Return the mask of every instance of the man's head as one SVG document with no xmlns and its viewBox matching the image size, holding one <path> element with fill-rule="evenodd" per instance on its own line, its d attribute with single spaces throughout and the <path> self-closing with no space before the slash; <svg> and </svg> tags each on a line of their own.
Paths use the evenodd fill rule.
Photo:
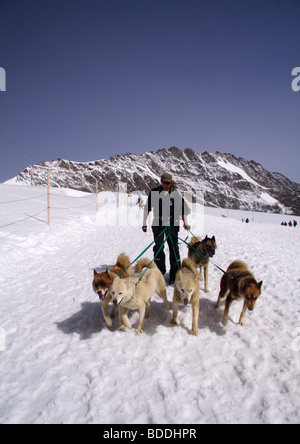
<svg viewBox="0 0 300 444">
<path fill-rule="evenodd" d="M 165 191 L 169 191 L 170 188 L 172 183 L 172 175 L 167 173 L 163 173 L 161 177 L 161 182 L 162 186 Z"/>
</svg>

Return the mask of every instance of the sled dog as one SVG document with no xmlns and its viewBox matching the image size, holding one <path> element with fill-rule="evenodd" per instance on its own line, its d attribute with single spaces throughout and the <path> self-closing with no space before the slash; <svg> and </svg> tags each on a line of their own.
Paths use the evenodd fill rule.
<svg viewBox="0 0 300 444">
<path fill-rule="evenodd" d="M 169 309 L 166 292 L 166 285 L 163 276 L 154 262 L 150 266 L 151 260 L 147 258 L 143 258 L 138 261 L 135 267 L 135 275 L 122 280 L 118 277 L 115 278 L 110 289 L 114 305 L 117 309 L 121 305 L 119 314 L 120 322 L 119 330 L 125 330 L 125 326 L 131 328 L 132 326 L 127 316 L 129 309 L 135 310 L 139 310 L 139 323 L 136 332 L 137 335 L 142 333 L 144 317 L 148 317 L 150 313 L 150 299 L 155 292 L 164 300 L 165 308 Z M 149 266 L 141 280 L 139 280 L 144 272 L 142 269 Z M 147 311 L 145 315 L 145 305 L 147 302 Z"/>
<path fill-rule="evenodd" d="M 228 276 L 224 274 L 221 280 L 219 297 L 217 303 L 216 308 L 220 308 L 221 299 L 226 296 L 225 308 L 222 322 L 225 327 L 228 322 L 229 310 L 233 301 L 237 300 L 244 299 L 244 304 L 242 312 L 240 316 L 239 324 L 244 326 L 244 321 L 247 310 L 252 311 L 255 307 L 256 301 L 261 294 L 262 280 L 258 284 L 245 262 L 237 260 L 230 265 L 227 270 Z"/>
<path fill-rule="evenodd" d="M 200 290 L 199 283 L 199 277 L 200 277 L 195 264 L 192 260 L 188 259 L 184 259 L 182 263 L 181 269 L 177 272 L 174 286 L 173 305 L 173 315 L 171 323 L 177 325 L 179 324 L 177 319 L 178 315 L 178 306 L 182 303 L 186 305 L 190 303 L 192 306 L 193 315 L 192 328 L 192 334 L 198 337 L 198 329 L 199 305 L 199 294 Z"/>
<path fill-rule="evenodd" d="M 110 327 L 112 326 L 112 319 L 115 315 L 115 308 L 114 304 L 111 312 L 111 316 L 109 316 L 108 309 L 109 303 L 112 299 L 110 294 L 109 289 L 112 283 L 116 276 L 120 276 L 123 271 L 128 267 L 127 271 L 121 276 L 121 280 L 129 276 L 133 273 L 130 260 L 124 253 L 123 253 L 118 256 L 116 263 L 111 270 L 107 269 L 98 273 L 95 269 L 94 272 L 94 276 L 92 285 L 94 291 L 99 297 L 101 307 L 106 324 Z"/>
<path fill-rule="evenodd" d="M 204 268 L 205 284 L 205 292 L 209 294 L 208 283 L 208 272 L 209 258 L 212 258 L 215 254 L 217 246 L 215 236 L 209 239 L 207 235 L 202 242 L 200 237 L 193 237 L 189 243 L 193 248 L 188 247 L 188 258 L 192 260 L 196 265 L 196 267 L 200 267 L 200 280 L 203 281 L 202 274 L 202 268 Z M 195 249 L 200 252 L 198 253 L 194 250 Z"/>
</svg>

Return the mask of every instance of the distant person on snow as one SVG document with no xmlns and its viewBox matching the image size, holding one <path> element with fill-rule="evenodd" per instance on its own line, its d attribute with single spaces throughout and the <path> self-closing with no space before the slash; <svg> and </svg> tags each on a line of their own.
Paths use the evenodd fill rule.
<svg viewBox="0 0 300 444">
<path fill-rule="evenodd" d="M 144 206 L 143 198 L 142 200 L 141 196 L 139 196 L 136 204 L 137 205 L 139 206 L 139 209 L 143 209 L 145 205 Z"/>
<path fill-rule="evenodd" d="M 170 226 L 171 236 L 167 239 L 170 255 L 170 286 L 174 283 L 176 274 L 181 265 L 180 256 L 178 245 L 178 235 L 180 227 L 180 218 L 182 218 L 185 230 L 191 230 L 186 218 L 191 211 L 187 203 L 182 197 L 178 191 L 178 187 L 171 174 L 164 173 L 161 178 L 161 185 L 151 190 L 144 210 L 144 217 L 142 230 L 147 233 L 147 220 L 149 213 L 153 210 L 154 219 L 152 225 L 153 236 L 156 241 L 153 249 L 154 255 L 158 254 L 155 259 L 156 264 L 163 275 L 166 273 L 166 269 L 164 248 L 159 251 L 167 234 L 166 232 L 160 236 L 166 226 Z"/>
</svg>

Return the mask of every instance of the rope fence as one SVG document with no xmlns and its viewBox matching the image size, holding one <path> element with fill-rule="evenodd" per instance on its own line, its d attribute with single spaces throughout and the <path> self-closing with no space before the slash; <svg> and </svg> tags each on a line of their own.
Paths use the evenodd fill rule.
<svg viewBox="0 0 300 444">
<path fill-rule="evenodd" d="M 8 201 L 3 201 L 1 202 L 0 200 L 0 205 L 2 204 L 13 203 L 29 200 L 35 199 L 46 196 L 46 194 L 42 194 L 44 195 L 41 195 L 29 198 L 25 198 L 16 200 Z"/>
<path fill-rule="evenodd" d="M 0 201 L 0 206 L 7 204 L 17 203 L 27 201 L 44 197 L 47 204 L 46 208 L 32 215 L 28 215 L 27 217 L 1 225 L 0 224 L 0 229 L 22 222 L 35 217 L 47 211 L 48 213 L 47 220 L 46 224 L 50 225 L 50 215 L 53 210 L 57 210 L 70 211 L 70 210 L 79 212 L 85 208 L 92 207 L 95 203 L 95 195 L 91 194 L 92 199 L 93 197 L 93 202 L 84 205 L 74 206 L 69 206 L 51 205 L 51 203 L 55 199 L 60 197 L 64 197 L 76 199 L 82 199 L 82 197 L 66 196 L 58 196 L 60 195 L 50 193 L 49 195 L 45 194 L 37 196 L 31 198 L 27 198 L 9 201 Z M 85 200 L 91 197 L 89 196 L 84 196 Z M 49 198 L 49 205 L 48 202 L 48 196 Z"/>
<path fill-rule="evenodd" d="M 23 219 L 18 220 L 14 222 L 9 223 L 4 225 L 1 225 L 0 228 L 2 228 L 17 224 L 18 223 L 23 222 L 31 218 L 34 218 L 40 214 L 48 210 L 47 209 L 46 207 L 45 209 L 33 215 L 31 215 Z"/>
<path fill-rule="evenodd" d="M 40 222 L 50 225 L 50 216 L 54 210 L 58 210 L 79 212 L 79 213 L 90 207 L 94 206 L 96 214 L 99 210 L 98 189 L 98 181 L 95 179 L 95 185 L 96 193 L 92 193 L 81 196 L 73 196 L 56 193 L 53 188 L 50 191 L 50 176 L 48 172 L 47 185 L 47 190 L 42 194 L 35 196 L 11 200 L 4 200 L 0 201 L 0 208 L 4 206 L 7 213 L 10 205 L 16 204 L 20 204 L 23 202 L 45 198 L 43 207 L 45 208 L 33 214 L 26 214 L 26 209 L 24 209 L 25 217 L 5 223 L 1 224 L 1 218 L 0 221 L 0 229 L 6 228 L 34 218 Z M 68 206 L 60 205 L 58 201 L 63 199 L 72 200 L 74 201 L 74 206 Z M 37 216 L 47 212 L 46 220 L 37 219 Z M 121 192 L 118 186 L 116 202 L 119 206 L 119 192 Z M 88 203 L 84 202 L 84 204 L 80 206 L 79 201 L 84 199 L 85 201 L 92 200 Z M 19 205 L 14 213 L 18 213 Z M 75 202 L 79 202 L 76 206 Z M 42 202 L 37 203 L 42 205 Z"/>
</svg>

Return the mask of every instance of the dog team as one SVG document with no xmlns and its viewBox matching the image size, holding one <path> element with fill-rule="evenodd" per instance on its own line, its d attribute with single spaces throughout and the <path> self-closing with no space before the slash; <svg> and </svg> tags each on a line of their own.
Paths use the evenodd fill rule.
<svg viewBox="0 0 300 444">
<path fill-rule="evenodd" d="M 129 310 L 139 310 L 139 322 L 135 334 L 140 334 L 143 330 L 144 318 L 149 318 L 151 307 L 150 298 L 155 292 L 163 299 L 165 308 L 169 310 L 169 304 L 167 299 L 165 279 L 155 263 L 146 257 L 139 260 L 133 269 L 130 260 L 123 252 L 118 256 L 116 264 L 109 270 L 98 272 L 94 269 L 93 288 L 94 292 L 99 296 L 101 307 L 106 324 L 111 327 L 113 318 L 115 314 L 115 310 L 119 308 L 119 330 L 132 327 L 128 317 Z M 198 337 L 198 323 L 200 303 L 199 301 L 200 289 L 199 281 L 203 281 L 202 272 L 202 267 L 204 271 L 205 286 L 204 291 L 208 293 L 208 272 L 209 258 L 213 257 L 217 247 L 215 237 L 205 239 L 201 241 L 199 237 L 193 237 L 189 244 L 188 251 L 188 257 L 182 261 L 181 268 L 177 271 L 174 286 L 172 324 L 178 324 L 178 308 L 180 304 L 186 305 L 191 304 L 193 316 L 192 327 L 192 334 Z M 262 282 L 257 282 L 245 263 L 241 261 L 234 261 L 228 268 L 221 280 L 220 289 L 216 308 L 220 307 L 221 300 L 226 297 L 224 314 L 222 322 L 225 327 L 227 325 L 230 307 L 233 301 L 242 299 L 245 303 L 240 317 L 239 324 L 244 326 L 244 321 L 247 310 L 252 311 L 261 292 Z M 108 310 L 110 301 L 113 305 L 110 316 Z"/>
<path fill-rule="evenodd" d="M 124 254 L 119 255 L 116 265 L 110 270 L 106 270 L 98 273 L 94 269 L 93 289 L 99 296 L 104 318 L 108 326 L 112 326 L 112 319 L 116 308 L 119 308 L 119 329 L 132 328 L 127 315 L 129 310 L 139 310 L 139 322 L 136 333 L 141 334 L 143 327 L 144 318 L 149 316 L 151 307 L 150 302 L 151 296 L 156 292 L 164 301 L 165 308 L 169 309 L 166 293 L 166 284 L 163 276 L 166 272 L 164 246 L 164 242 L 168 242 L 170 255 L 170 285 L 174 285 L 172 324 L 178 324 L 178 304 L 191 304 L 193 312 L 192 335 L 198 336 L 199 298 L 200 290 L 199 281 L 202 281 L 202 267 L 204 270 L 205 290 L 208 294 L 208 269 L 209 261 L 214 255 L 217 247 L 215 237 L 202 239 L 193 236 L 188 246 L 188 257 L 181 262 L 178 245 L 178 236 L 181 219 L 185 229 L 190 232 L 190 227 L 187 221 L 190 210 L 188 203 L 178 191 L 178 186 L 169 173 L 162 173 L 160 186 L 152 189 L 145 205 L 142 230 L 147 233 L 147 220 L 149 213 L 153 210 L 153 218 L 152 229 L 154 237 L 154 257 L 153 262 L 146 258 L 140 259 L 133 270 L 129 258 Z M 231 264 L 221 280 L 221 287 L 217 304 L 219 309 L 221 300 L 226 297 L 223 325 L 227 325 L 230 306 L 233 301 L 239 299 L 244 299 L 244 305 L 239 324 L 243 325 L 245 316 L 247 310 L 253 310 L 257 299 L 261 293 L 262 282 L 258 283 L 244 262 L 236 261 Z M 109 302 L 113 303 L 112 314 L 107 313 Z"/>
</svg>

